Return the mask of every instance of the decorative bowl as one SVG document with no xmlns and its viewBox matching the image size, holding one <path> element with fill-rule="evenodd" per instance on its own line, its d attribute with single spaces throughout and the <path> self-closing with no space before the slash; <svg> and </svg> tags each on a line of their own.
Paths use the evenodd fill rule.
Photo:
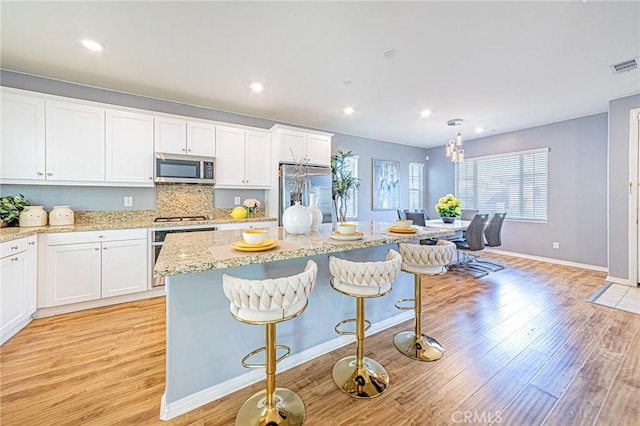
<svg viewBox="0 0 640 426">
<path fill-rule="evenodd" d="M 252 229 L 254 228 L 243 231 L 243 237 L 244 241 L 248 244 L 257 245 L 264 243 L 267 235 L 267 231 L 263 229 Z"/>
<path fill-rule="evenodd" d="M 354 234 L 356 233 L 357 225 L 353 223 L 343 223 L 338 225 L 338 230 L 340 234 L 347 235 Z"/>
<path fill-rule="evenodd" d="M 395 225 L 398 229 L 399 228 L 405 229 L 411 227 L 413 222 L 412 220 L 396 220 Z"/>
</svg>

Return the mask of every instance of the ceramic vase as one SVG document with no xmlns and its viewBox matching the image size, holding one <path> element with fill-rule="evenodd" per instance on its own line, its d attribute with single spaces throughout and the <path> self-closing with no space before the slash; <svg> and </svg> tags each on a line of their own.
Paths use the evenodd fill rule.
<svg viewBox="0 0 640 426">
<path fill-rule="evenodd" d="M 19 227 L 24 227 L 47 226 L 47 212 L 43 208 L 43 206 L 25 206 L 24 210 L 20 213 L 19 218 Z"/>
<path fill-rule="evenodd" d="M 454 223 L 456 219 L 456 217 L 441 217 L 443 223 Z"/>
<path fill-rule="evenodd" d="M 49 221 L 50 225 L 55 226 L 69 225 L 73 225 L 74 221 L 74 213 L 69 206 L 54 206 L 52 210 L 49 215 Z"/>
<path fill-rule="evenodd" d="M 290 234 L 304 234 L 309 231 L 313 219 L 309 210 L 296 201 L 294 205 L 287 208 L 283 213 L 282 222 L 286 232 Z"/>
<path fill-rule="evenodd" d="M 323 220 L 323 215 L 321 211 L 317 205 L 317 194 L 313 193 L 309 193 L 309 204 L 308 209 L 310 213 L 312 218 L 312 222 L 310 226 L 310 231 L 317 231 L 319 226 Z"/>
</svg>

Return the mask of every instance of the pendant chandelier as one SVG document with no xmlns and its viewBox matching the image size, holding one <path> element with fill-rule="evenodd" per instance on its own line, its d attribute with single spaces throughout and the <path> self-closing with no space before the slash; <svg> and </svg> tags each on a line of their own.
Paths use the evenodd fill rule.
<svg viewBox="0 0 640 426">
<path fill-rule="evenodd" d="M 450 129 L 451 138 L 446 145 L 446 156 L 451 159 L 451 161 L 455 163 L 459 163 L 464 162 L 464 151 L 462 145 L 462 136 L 460 132 L 456 132 L 456 126 L 462 125 L 463 119 L 458 118 L 452 119 L 447 122 Z"/>
</svg>

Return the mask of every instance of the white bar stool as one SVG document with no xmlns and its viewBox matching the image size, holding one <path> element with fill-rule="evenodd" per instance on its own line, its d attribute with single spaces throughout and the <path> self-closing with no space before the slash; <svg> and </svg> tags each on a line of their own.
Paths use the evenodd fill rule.
<svg viewBox="0 0 640 426">
<path fill-rule="evenodd" d="M 329 266 L 332 276 L 331 285 L 335 290 L 348 296 L 356 297 L 356 318 L 342 321 L 335 326 L 336 333 L 343 335 L 356 335 L 357 351 L 356 356 L 348 356 L 338 361 L 333 367 L 333 380 L 342 391 L 355 398 L 372 398 L 378 396 L 388 388 L 389 376 L 383 366 L 373 359 L 364 356 L 364 345 L 365 332 L 370 326 L 370 322 L 365 319 L 364 310 L 364 299 L 384 296 L 392 290 L 392 283 L 399 273 L 402 259 L 399 253 L 390 249 L 384 262 L 355 262 L 329 256 Z M 349 322 L 356 322 L 356 332 L 340 331 L 340 327 Z"/>
<path fill-rule="evenodd" d="M 242 359 L 242 365 L 247 368 L 266 367 L 266 389 L 255 394 L 243 404 L 236 417 L 236 426 L 261 425 L 274 426 L 278 425 L 297 426 L 303 423 L 305 415 L 304 403 L 296 393 L 290 390 L 276 387 L 275 375 L 277 363 L 290 354 L 290 347 L 276 344 L 276 323 L 291 319 L 301 314 L 307 306 L 307 298 L 315 284 L 317 273 L 317 264 L 309 259 L 303 272 L 297 275 L 275 279 L 255 280 L 242 279 L 223 273 L 223 292 L 230 301 L 230 310 L 233 317 L 238 321 L 250 324 L 266 325 L 266 346 L 253 351 Z M 249 358 L 264 351 L 266 364 L 251 364 L 247 362 Z M 284 354 L 276 359 L 276 349 L 286 350 Z"/>
<path fill-rule="evenodd" d="M 404 310 L 415 310 L 415 326 L 413 331 L 405 331 L 398 334 L 394 337 L 394 343 L 397 349 L 405 355 L 416 360 L 427 361 L 437 361 L 444 355 L 444 349 L 436 340 L 431 337 L 421 333 L 421 315 L 422 311 L 421 300 L 421 274 L 430 276 L 444 274 L 447 270 L 446 265 L 450 263 L 456 252 L 456 245 L 450 241 L 438 240 L 436 245 L 422 245 L 403 243 L 399 243 L 399 250 L 402 257 L 402 271 L 414 274 L 414 299 L 401 299 L 396 302 L 396 308 Z M 407 302 L 413 302 L 413 306 L 401 306 Z"/>
</svg>

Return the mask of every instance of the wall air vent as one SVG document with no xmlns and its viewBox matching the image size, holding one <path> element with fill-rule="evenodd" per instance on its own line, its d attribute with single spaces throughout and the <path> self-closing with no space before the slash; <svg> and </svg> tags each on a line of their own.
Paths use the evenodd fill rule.
<svg viewBox="0 0 640 426">
<path fill-rule="evenodd" d="M 614 75 L 621 74 L 621 73 L 638 69 L 638 64 L 640 61 L 640 57 L 636 57 L 636 58 L 622 62 L 616 64 L 610 65 L 611 70 Z"/>
</svg>

